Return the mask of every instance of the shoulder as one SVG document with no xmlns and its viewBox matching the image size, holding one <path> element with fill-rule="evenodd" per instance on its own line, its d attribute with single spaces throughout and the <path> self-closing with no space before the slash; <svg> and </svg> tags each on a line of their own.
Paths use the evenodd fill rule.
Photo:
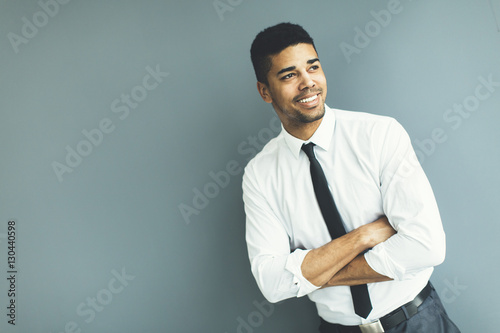
<svg viewBox="0 0 500 333">
<path fill-rule="evenodd" d="M 401 124 L 393 117 L 362 112 L 339 110 L 335 110 L 336 117 L 335 132 L 335 136 L 338 141 L 344 143 L 343 147 L 349 147 L 359 154 L 365 153 L 371 159 L 385 159 L 390 157 L 395 152 L 401 150 L 407 150 L 411 144 L 410 138 Z"/>
<path fill-rule="evenodd" d="M 282 150 L 285 145 L 284 138 L 282 132 L 278 136 L 272 139 L 263 147 L 261 151 L 256 154 L 247 164 L 244 170 L 244 180 L 250 176 L 252 177 L 256 177 L 264 175 L 267 171 L 275 165 L 280 154 Z"/>
<path fill-rule="evenodd" d="M 392 134 L 400 135 L 406 133 L 403 127 L 395 118 L 388 116 L 363 112 L 334 109 L 336 120 L 336 129 L 358 135 L 358 136 L 364 133 L 372 139 L 379 137 L 385 137 Z"/>
<path fill-rule="evenodd" d="M 397 121 L 393 118 L 388 116 L 369 113 L 365 112 L 351 111 L 346 110 L 334 109 L 336 119 L 340 124 L 344 123 L 348 125 L 368 126 L 373 125 L 388 126 L 392 123 Z"/>
</svg>

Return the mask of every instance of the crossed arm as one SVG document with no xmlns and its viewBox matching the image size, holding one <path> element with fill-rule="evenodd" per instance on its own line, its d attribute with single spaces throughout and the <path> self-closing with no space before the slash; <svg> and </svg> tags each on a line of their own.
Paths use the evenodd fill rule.
<svg viewBox="0 0 500 333">
<path fill-rule="evenodd" d="M 340 285 L 351 285 L 392 280 L 406 280 L 427 269 L 440 264 L 445 257 L 445 236 L 433 192 L 412 148 L 410 139 L 400 124 L 393 121 L 386 133 L 378 140 L 370 140 L 374 144 L 379 142 L 380 146 L 374 147 L 376 155 L 380 157 L 379 170 L 380 197 L 375 196 L 371 199 L 380 204 L 375 213 L 387 215 L 391 223 L 384 217 L 360 227 L 341 237 L 327 243 L 328 237 L 321 238 L 321 243 L 315 238 L 324 236 L 316 223 L 306 234 L 300 234 L 298 238 L 291 239 L 294 223 L 308 220 L 306 214 L 294 221 L 290 211 L 283 211 L 283 193 L 275 189 L 266 178 L 259 175 L 259 165 L 250 163 L 245 170 L 243 188 L 247 223 L 246 236 L 252 272 L 260 289 L 270 302 L 277 302 L 288 298 L 305 296 L 318 288 Z M 294 197 L 288 197 L 289 203 L 284 207 L 293 207 Z M 315 244 L 326 244 L 312 250 Z M 362 218 L 367 216 L 355 215 Z"/>
<path fill-rule="evenodd" d="M 380 274 L 374 271 L 367 263 L 363 255 L 363 252 L 386 240 L 396 233 L 385 216 L 373 222 L 362 226 L 341 237 L 337 238 L 318 248 L 311 250 L 305 257 L 301 267 L 303 276 L 313 284 L 317 286 L 327 287 L 341 285 L 355 285 L 373 282 L 379 282 L 392 280 L 388 277 Z"/>
</svg>

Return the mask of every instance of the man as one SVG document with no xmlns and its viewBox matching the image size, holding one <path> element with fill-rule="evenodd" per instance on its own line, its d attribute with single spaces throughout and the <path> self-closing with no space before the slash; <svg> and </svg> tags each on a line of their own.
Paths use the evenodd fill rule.
<svg viewBox="0 0 500 333">
<path fill-rule="evenodd" d="M 458 328 L 450 321 L 435 291 L 428 281 L 434 266 L 443 262 L 445 253 L 445 238 L 437 206 L 429 183 L 416 159 L 409 137 L 399 123 L 388 117 L 332 109 L 325 105 L 327 84 L 312 38 L 298 25 L 283 23 L 266 29 L 257 35 L 251 47 L 251 56 L 257 79 L 257 88 L 263 100 L 272 105 L 282 123 L 282 132 L 268 143 L 247 165 L 243 179 L 243 196 L 247 219 L 246 236 L 252 272 L 264 296 L 271 302 L 307 295 L 316 305 L 321 321 L 320 332 L 459 332 Z"/>
</svg>

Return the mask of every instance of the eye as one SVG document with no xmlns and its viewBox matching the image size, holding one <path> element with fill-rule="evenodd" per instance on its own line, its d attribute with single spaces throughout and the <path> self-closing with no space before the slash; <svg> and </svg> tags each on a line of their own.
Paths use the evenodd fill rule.
<svg viewBox="0 0 500 333">
<path fill-rule="evenodd" d="M 318 65 L 314 65 L 310 67 L 310 70 L 314 71 L 315 70 L 319 69 L 319 66 Z"/>
<path fill-rule="evenodd" d="M 281 76 L 281 80 L 286 80 L 291 78 L 296 74 L 292 73 L 290 73 L 286 75 L 282 77 Z"/>
</svg>

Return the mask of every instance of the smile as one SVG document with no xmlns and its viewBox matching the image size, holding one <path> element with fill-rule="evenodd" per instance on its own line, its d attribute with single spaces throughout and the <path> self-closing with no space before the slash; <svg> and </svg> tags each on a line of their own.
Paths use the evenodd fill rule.
<svg viewBox="0 0 500 333">
<path fill-rule="evenodd" d="M 318 95 L 313 95 L 315 96 L 311 96 L 311 97 L 299 100 L 297 101 L 300 103 L 308 103 L 313 101 L 317 99 L 318 97 Z"/>
</svg>

